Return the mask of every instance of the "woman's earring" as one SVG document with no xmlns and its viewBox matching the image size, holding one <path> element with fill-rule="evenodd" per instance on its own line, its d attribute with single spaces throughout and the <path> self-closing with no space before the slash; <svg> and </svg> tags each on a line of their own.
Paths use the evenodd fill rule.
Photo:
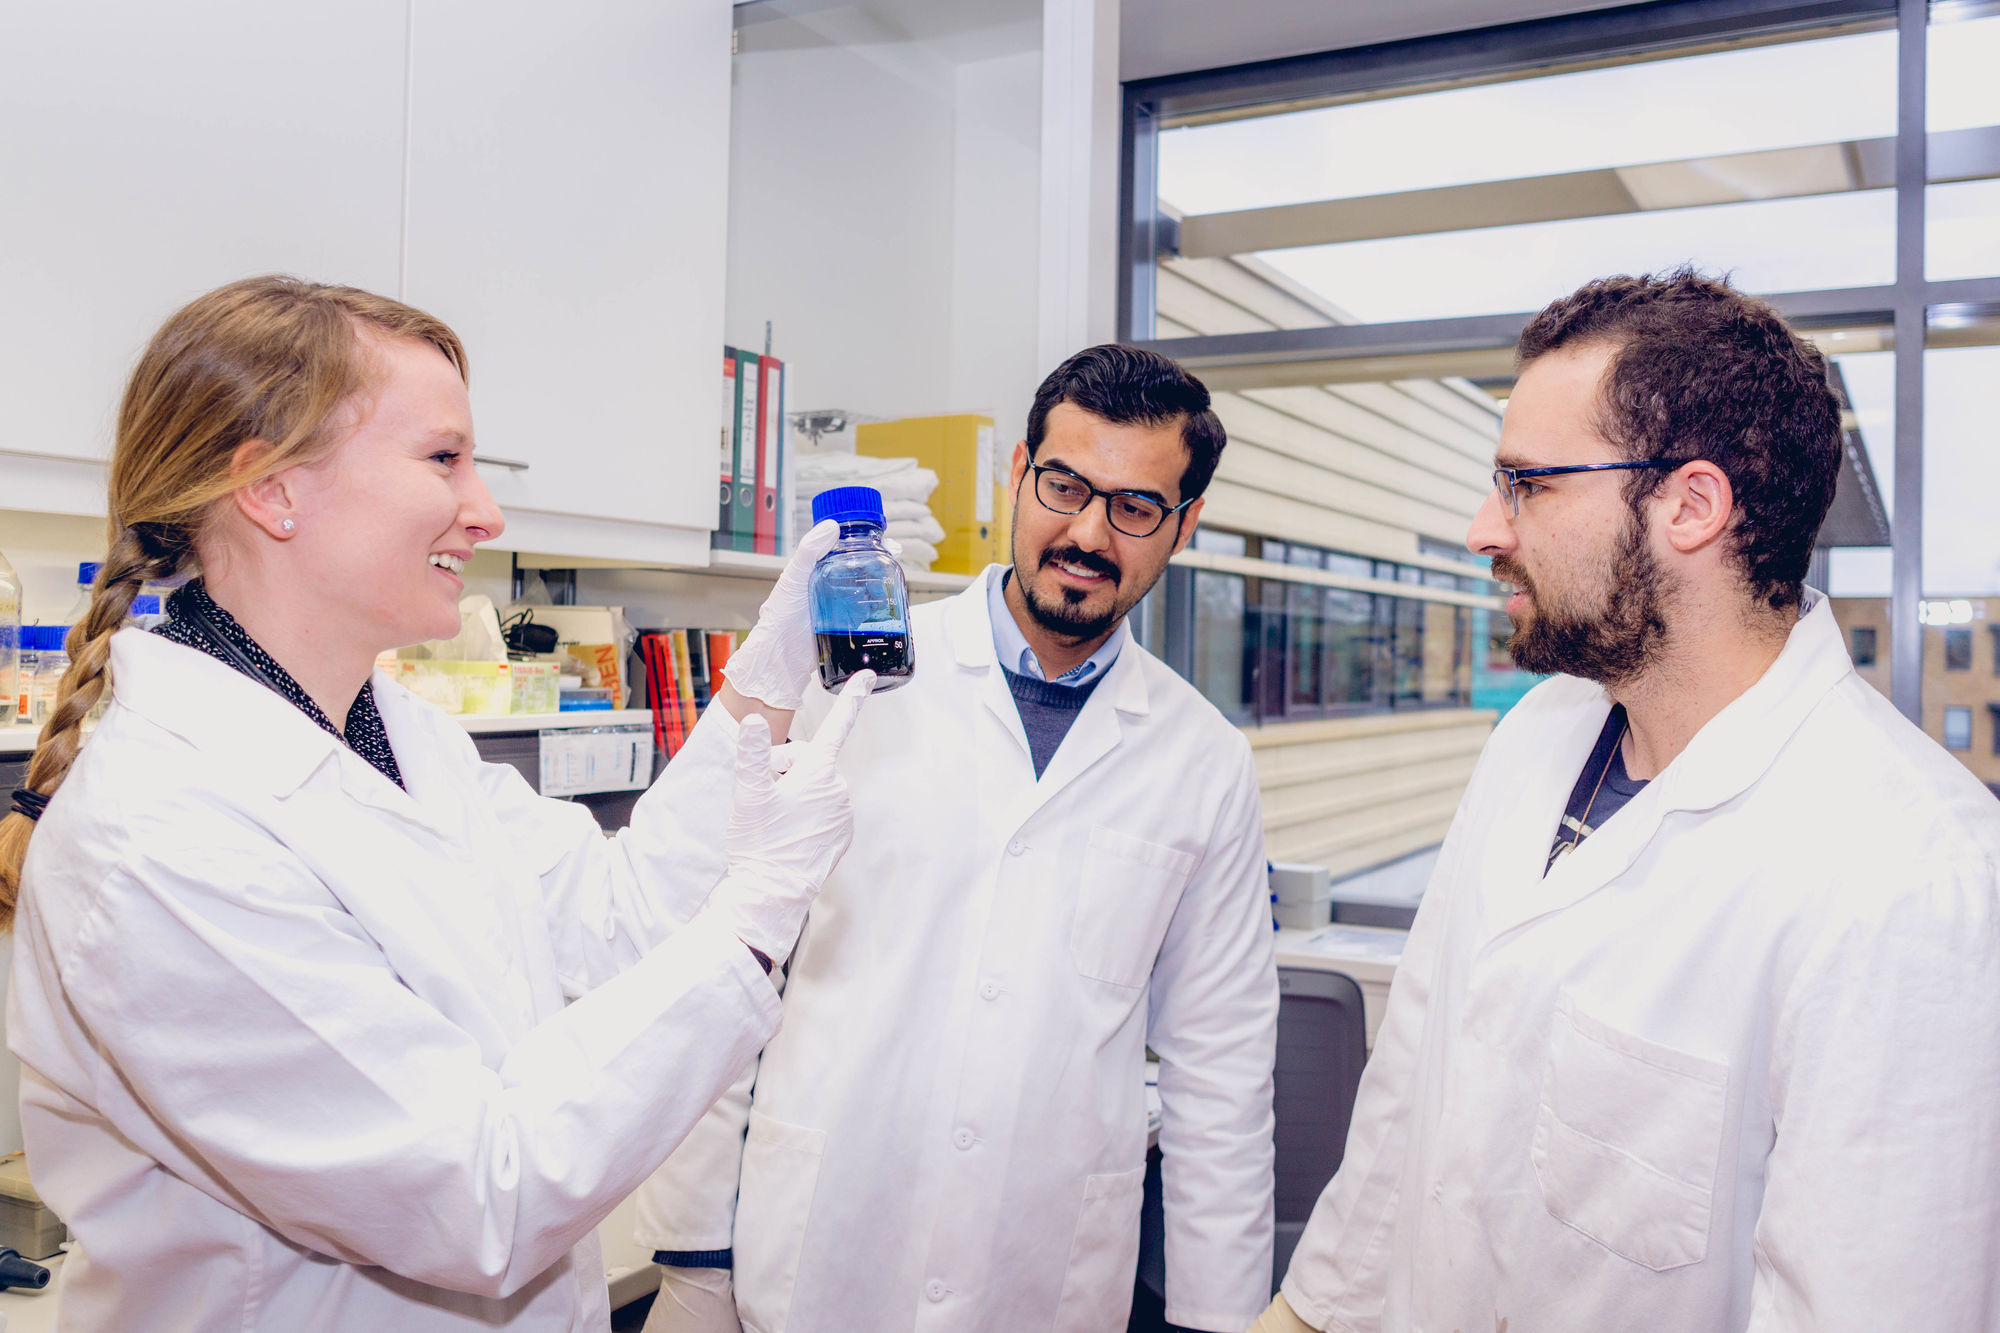
<svg viewBox="0 0 2000 1333">
<path fill-rule="evenodd" d="M 282 530 L 289 533 L 295 529 L 295 524 L 294 520 L 288 518 L 282 521 L 281 526 Z"/>
</svg>

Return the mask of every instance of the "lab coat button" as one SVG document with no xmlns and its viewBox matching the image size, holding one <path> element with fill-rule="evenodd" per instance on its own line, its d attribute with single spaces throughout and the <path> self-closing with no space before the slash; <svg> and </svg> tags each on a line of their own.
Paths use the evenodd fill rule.
<svg viewBox="0 0 2000 1333">
<path fill-rule="evenodd" d="M 991 1001 L 997 999 L 1000 994 L 1000 986 L 990 981 L 981 986 L 980 993 L 984 999 Z"/>
<path fill-rule="evenodd" d="M 953 1142 L 960 1150 L 970 1150 L 976 1142 L 976 1137 L 969 1129 L 961 1128 L 953 1134 Z"/>
<path fill-rule="evenodd" d="M 1026 844 L 1017 839 L 1010 841 L 1007 847 L 1008 854 L 1017 857 L 1023 855 L 1027 849 Z"/>
<path fill-rule="evenodd" d="M 946 1286 L 941 1280 L 933 1279 L 925 1284 L 925 1295 L 933 1302 L 939 1302 L 943 1300 L 948 1292 Z"/>
</svg>

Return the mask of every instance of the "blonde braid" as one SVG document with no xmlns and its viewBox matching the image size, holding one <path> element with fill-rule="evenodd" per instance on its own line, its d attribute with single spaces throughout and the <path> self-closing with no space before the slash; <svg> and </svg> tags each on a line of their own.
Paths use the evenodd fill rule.
<svg viewBox="0 0 2000 1333">
<path fill-rule="evenodd" d="M 61 786 L 82 747 L 82 722 L 110 686 L 109 664 L 111 635 L 125 622 L 137 593 L 146 582 L 174 577 L 185 554 L 185 545 L 125 528 L 114 542 L 93 591 L 90 607 L 82 621 L 72 628 L 66 648 L 72 662 L 60 682 L 57 703 L 41 732 L 26 777 L 25 787 L 47 799 Z M 19 868 L 35 823 L 17 811 L 0 820 L 0 930 L 11 929 L 19 888 Z"/>
</svg>

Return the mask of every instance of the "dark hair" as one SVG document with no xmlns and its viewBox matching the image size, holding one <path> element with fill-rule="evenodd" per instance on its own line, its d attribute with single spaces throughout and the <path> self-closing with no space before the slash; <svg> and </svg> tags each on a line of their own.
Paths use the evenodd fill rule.
<svg viewBox="0 0 2000 1333">
<path fill-rule="evenodd" d="M 1045 436 L 1047 416 L 1054 407 L 1066 401 L 1112 424 L 1166 425 L 1179 420 L 1189 457 L 1179 484 L 1182 502 L 1202 495 L 1213 476 L 1226 441 L 1226 432 L 1210 406 L 1210 394 L 1202 382 L 1170 359 L 1156 353 L 1121 344 L 1103 344 L 1076 353 L 1055 369 L 1038 388 L 1027 422 L 1026 448 L 1033 460 Z"/>
<path fill-rule="evenodd" d="M 1792 332 L 1771 306 L 1684 266 L 1664 274 L 1599 278 L 1545 308 L 1527 325 L 1517 347 L 1517 368 L 1562 347 L 1604 342 L 1617 348 L 1601 388 L 1601 433 L 1629 459 L 1710 460 L 1728 476 L 1738 514 L 1729 547 L 1754 598 L 1776 610 L 1796 606 L 1817 534 L 1832 501 L 1843 451 L 1839 407 L 1822 353 Z M 1626 495 L 1635 508 L 1665 483 L 1665 470 L 1630 473 Z"/>
</svg>

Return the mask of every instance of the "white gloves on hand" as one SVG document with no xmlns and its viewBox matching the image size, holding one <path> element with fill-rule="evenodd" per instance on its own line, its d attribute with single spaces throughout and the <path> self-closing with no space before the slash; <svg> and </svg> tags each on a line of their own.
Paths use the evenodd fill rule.
<svg viewBox="0 0 2000 1333">
<path fill-rule="evenodd" d="M 742 1333 L 733 1295 L 732 1273 L 725 1269 L 691 1269 L 663 1265 L 661 1285 L 642 1333 Z"/>
<path fill-rule="evenodd" d="M 806 686 L 817 670 L 818 660 L 808 588 L 810 570 L 839 540 L 839 524 L 830 518 L 814 526 L 803 538 L 761 608 L 756 625 L 730 656 L 722 672 L 739 693 L 778 711 L 797 711 Z"/>
<path fill-rule="evenodd" d="M 751 715 L 739 724 L 734 804 L 725 839 L 729 868 L 709 900 L 742 942 L 779 964 L 791 952 L 812 901 L 851 840 L 853 819 L 846 785 L 836 769 L 836 759 L 876 678 L 873 672 L 863 670 L 849 680 L 813 740 L 788 745 L 789 770 L 780 777 L 774 773 L 769 727 L 762 715 Z"/>
</svg>

